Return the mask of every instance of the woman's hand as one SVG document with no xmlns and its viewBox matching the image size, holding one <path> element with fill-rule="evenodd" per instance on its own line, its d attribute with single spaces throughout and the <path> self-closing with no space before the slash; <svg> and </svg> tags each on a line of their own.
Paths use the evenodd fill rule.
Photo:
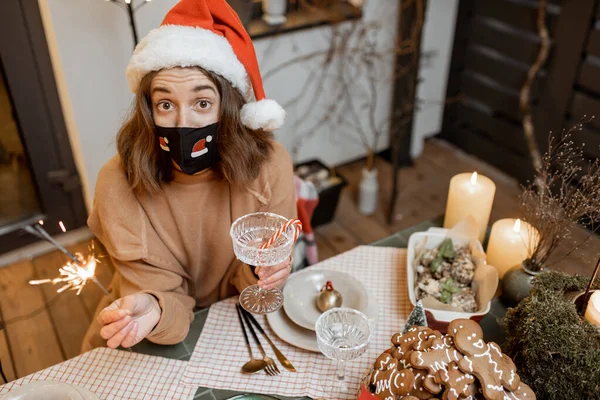
<svg viewBox="0 0 600 400">
<path fill-rule="evenodd" d="M 124 297 L 117 300 L 100 312 L 97 317 L 97 321 L 103 326 L 100 332 L 101 337 L 106 340 L 109 348 L 117 348 L 119 345 L 125 348 L 131 347 L 138 343 L 148 335 L 154 328 L 160 319 L 161 313 L 161 309 L 157 300 L 154 296 L 146 293 L 136 293 Z"/>
<path fill-rule="evenodd" d="M 280 264 L 274 266 L 266 267 L 257 267 L 255 271 L 259 278 L 258 284 L 264 289 L 270 289 L 282 286 L 291 272 L 292 268 L 293 259 L 290 257 Z"/>
</svg>

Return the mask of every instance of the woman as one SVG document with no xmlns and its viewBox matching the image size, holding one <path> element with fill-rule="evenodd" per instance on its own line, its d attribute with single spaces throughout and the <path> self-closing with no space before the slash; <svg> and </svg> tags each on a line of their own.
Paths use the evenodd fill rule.
<svg viewBox="0 0 600 400">
<path fill-rule="evenodd" d="M 99 173 L 93 212 L 88 221 L 91 230 L 105 246 L 116 268 L 111 288 L 115 301 L 104 298 L 98 307 L 99 313 L 84 339 L 83 352 L 98 346 L 131 347 L 145 338 L 160 344 L 176 344 L 186 337 L 195 307 L 205 307 L 258 282 L 264 288 L 276 287 L 284 282 L 291 270 L 291 259 L 271 268 L 253 270 L 235 259 L 229 234 L 231 223 L 240 216 L 257 211 L 270 211 L 292 219 L 296 213 L 292 166 L 288 153 L 274 141 L 270 131 L 282 125 L 285 113 L 274 101 L 265 99 L 255 53 L 250 39 L 234 11 L 222 0 L 181 0 L 167 15 L 161 27 L 151 32 L 137 47 L 127 69 L 128 80 L 135 97 L 132 114 L 117 135 L 118 155 L 107 163 Z M 250 89 L 254 92 L 255 101 L 246 102 Z"/>
</svg>

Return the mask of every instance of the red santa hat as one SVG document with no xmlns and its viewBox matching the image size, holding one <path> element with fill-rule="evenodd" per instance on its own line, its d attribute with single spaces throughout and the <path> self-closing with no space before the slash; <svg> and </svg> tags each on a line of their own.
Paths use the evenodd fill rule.
<svg viewBox="0 0 600 400">
<path fill-rule="evenodd" d="M 243 94 L 248 101 L 241 110 L 241 118 L 244 125 L 252 129 L 274 130 L 282 126 L 285 118 L 285 112 L 281 106 L 273 100 L 266 99 L 255 51 L 251 39 L 234 10 L 223 0 L 180 0 L 168 13 L 159 28 L 151 31 L 137 46 L 127 68 L 126 74 L 131 91 L 135 93 L 142 79 L 147 73 L 165 68 L 199 66 L 206 70 L 221 75 Z"/>
</svg>

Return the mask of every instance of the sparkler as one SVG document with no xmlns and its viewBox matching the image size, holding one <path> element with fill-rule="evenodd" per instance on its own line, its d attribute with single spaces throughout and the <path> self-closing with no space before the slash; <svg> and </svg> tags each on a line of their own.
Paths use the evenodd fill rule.
<svg viewBox="0 0 600 400">
<path fill-rule="evenodd" d="M 32 280 L 28 282 L 32 285 L 37 285 L 49 283 L 55 285 L 59 283 L 65 284 L 57 290 L 57 293 L 61 293 L 67 290 L 76 290 L 78 296 L 88 281 L 89 280 L 93 281 L 111 300 L 115 300 L 110 293 L 95 276 L 95 271 L 98 263 L 100 263 L 93 250 L 93 245 L 90 253 L 85 257 L 79 253 L 74 254 L 69 251 L 60 244 L 42 228 L 41 223 L 31 226 L 26 226 L 24 230 L 33 235 L 52 244 L 56 248 L 69 257 L 70 261 L 59 269 L 60 276 L 53 279 Z M 66 231 L 61 220 L 60 224 L 61 230 Z"/>
<path fill-rule="evenodd" d="M 65 283 L 62 287 L 57 290 L 57 293 L 61 293 L 67 290 L 77 290 L 77 295 L 80 294 L 88 280 L 94 281 L 106 294 L 110 296 L 110 294 L 97 279 L 94 274 L 98 261 L 94 255 L 89 255 L 87 259 L 80 263 L 69 262 L 59 269 L 60 275 L 58 278 L 50 279 L 32 280 L 28 282 L 32 285 L 37 285 L 51 283 L 54 285 L 60 283 Z"/>
</svg>

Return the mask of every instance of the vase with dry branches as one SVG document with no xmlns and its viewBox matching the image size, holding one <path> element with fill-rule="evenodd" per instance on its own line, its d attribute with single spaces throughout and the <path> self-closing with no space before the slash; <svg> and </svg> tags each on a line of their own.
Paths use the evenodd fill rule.
<svg viewBox="0 0 600 400">
<path fill-rule="evenodd" d="M 394 62 L 398 57 L 415 55 L 420 52 L 419 40 L 424 18 L 424 6 L 421 0 L 399 2 L 401 9 L 415 8 L 414 18 L 410 21 L 411 33 L 408 37 L 398 37 L 392 42 L 381 41 L 381 33 L 390 27 L 382 20 L 371 20 L 363 19 L 350 25 L 338 27 L 334 30 L 329 53 L 333 61 L 333 74 L 337 79 L 332 91 L 337 94 L 330 97 L 328 121 L 334 129 L 348 137 L 361 143 L 366 153 L 366 160 L 362 173 L 358 196 L 358 207 L 360 212 L 366 215 L 372 215 L 377 210 L 379 193 L 378 169 L 376 164 L 377 152 L 386 133 L 390 132 L 391 123 L 401 124 L 403 119 L 396 116 L 397 110 L 393 110 L 391 117 L 380 111 L 386 107 L 386 93 L 394 87 L 395 82 L 410 74 L 418 68 L 417 64 L 411 63 L 394 68 Z M 411 118 L 415 107 L 411 104 L 409 113 Z M 411 100 L 415 97 L 410 93 L 406 93 Z"/>
<path fill-rule="evenodd" d="M 288 0 L 262 0 L 263 19 L 267 24 L 275 26 L 283 24 L 287 21 L 286 14 Z"/>
<path fill-rule="evenodd" d="M 384 44 L 377 40 L 383 27 L 383 21 L 361 20 L 349 26 L 336 28 L 331 45 L 331 51 L 336 57 L 333 74 L 336 78 L 334 88 L 338 95 L 330 97 L 330 119 L 331 127 L 350 139 L 361 143 L 366 153 L 366 161 L 359 186 L 358 207 L 360 212 L 366 215 L 372 215 L 377 210 L 379 189 L 378 172 L 376 164 L 376 153 L 381 140 L 389 128 L 389 118 L 381 118 L 381 105 L 384 92 L 393 85 L 393 62 L 396 49 L 393 44 Z"/>
<path fill-rule="evenodd" d="M 398 2 L 377 2 L 373 0 L 350 0 L 352 4 L 363 7 L 364 12 L 362 18 L 343 24 L 333 24 L 324 34 L 329 47 L 301 54 L 265 71 L 263 81 L 267 82 L 279 73 L 293 67 L 301 69 L 306 77 L 298 93 L 290 96 L 290 100 L 283 103 L 284 108 L 297 110 L 288 119 L 289 132 L 294 132 L 294 140 L 290 152 L 294 160 L 303 146 L 321 133 L 337 137 L 333 140 L 362 147 L 366 156 L 363 175 L 364 181 L 359 194 L 359 210 L 365 214 L 372 214 L 378 206 L 378 192 L 377 152 L 381 150 L 388 133 L 395 138 L 394 143 L 405 143 L 404 138 L 390 132 L 401 131 L 408 135 L 411 129 L 407 128 L 416 108 L 415 96 L 417 83 L 416 74 L 420 51 L 420 36 L 424 20 L 424 0 L 402 0 Z M 317 13 L 326 8 L 331 19 L 343 21 L 345 15 L 342 8 L 337 16 L 335 6 L 342 0 L 298 0 L 299 6 Z M 390 34 L 390 27 L 398 23 L 398 14 L 403 15 L 410 7 L 415 9 L 414 18 L 405 22 L 412 28 L 406 36 Z M 416 75 L 396 106 L 390 111 L 390 99 L 393 94 L 395 82 L 412 74 Z M 398 57 L 412 57 L 413 61 L 396 63 Z M 316 114 L 318 118 L 305 118 Z M 374 3 L 378 7 L 369 7 Z"/>
<path fill-rule="evenodd" d="M 137 5 L 131 0 L 105 0 L 120 7 L 127 13 L 132 33 L 134 44 L 134 49 L 138 43 L 138 36 L 135 17 L 135 13 L 141 8 L 152 0 L 140 0 Z"/>
<path fill-rule="evenodd" d="M 521 266 L 514 267 L 503 277 L 503 299 L 510 304 L 516 304 L 529 293 L 532 278 L 578 251 L 595 239 L 600 221 L 600 159 L 589 161 L 584 155 L 584 145 L 577 145 L 573 137 L 589 119 L 585 119 L 558 137 L 550 135 L 548 149 L 542 158 L 534 180 L 524 188 L 520 202 L 523 219 L 536 228 L 538 232 L 537 240 L 528 245 L 528 257 Z M 584 225 L 590 229 L 584 240 L 574 240 L 572 233 L 577 225 Z"/>
</svg>

